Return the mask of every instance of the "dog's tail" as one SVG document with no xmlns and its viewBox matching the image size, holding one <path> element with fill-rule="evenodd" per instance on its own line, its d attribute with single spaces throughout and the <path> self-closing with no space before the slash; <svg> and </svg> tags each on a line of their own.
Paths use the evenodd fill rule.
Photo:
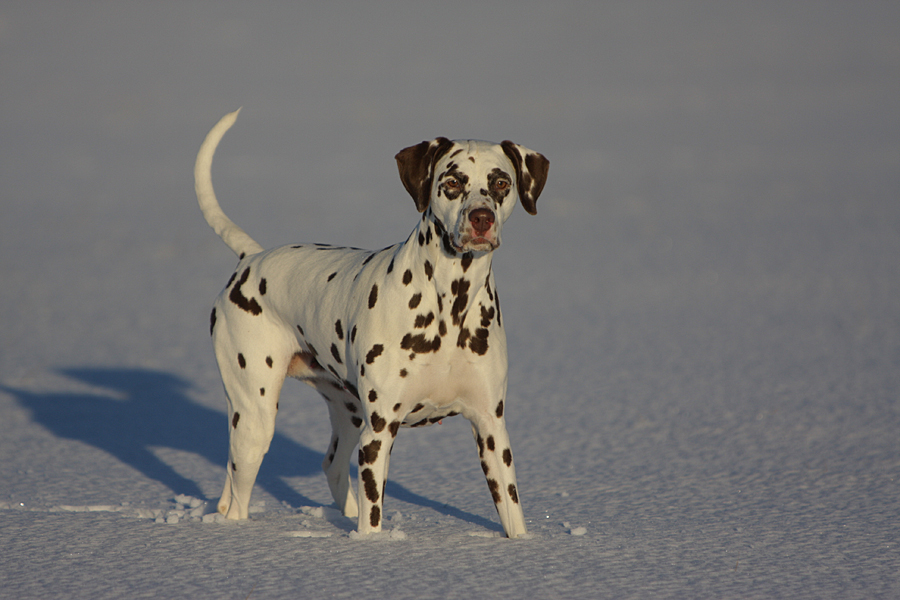
<svg viewBox="0 0 900 600">
<path fill-rule="evenodd" d="M 240 257 L 260 252 L 264 249 L 229 218 L 223 212 L 216 198 L 211 179 L 211 165 L 216 148 L 224 135 L 234 123 L 240 110 L 225 115 L 211 130 L 202 144 L 197 156 L 194 172 L 195 182 L 195 188 L 200 208 L 207 222 L 229 247 Z"/>
</svg>

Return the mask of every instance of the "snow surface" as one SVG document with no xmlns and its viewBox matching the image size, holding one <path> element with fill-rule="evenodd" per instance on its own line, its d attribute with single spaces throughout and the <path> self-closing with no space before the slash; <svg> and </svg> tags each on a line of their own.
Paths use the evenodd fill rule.
<svg viewBox="0 0 900 600">
<path fill-rule="evenodd" d="M 0 18 L 0 598 L 897 598 L 900 590 L 900 4 L 893 2 L 451 3 L 4 2 Z M 552 166 L 537 218 L 516 210 L 494 262 L 509 337 L 511 365 L 508 418 L 530 538 L 504 540 L 466 423 L 459 418 L 398 436 L 386 492 L 385 533 L 362 540 L 335 510 L 319 467 L 329 434 L 326 410 L 311 389 L 286 385 L 275 439 L 260 474 L 250 521 L 224 524 L 210 514 L 224 480 L 227 429 L 221 388 L 208 337 L 208 308 L 233 268 L 234 257 L 205 224 L 196 205 L 191 176 L 194 156 L 206 132 L 222 115 L 243 105 L 243 113 L 219 149 L 213 177 L 225 211 L 264 246 L 303 241 L 380 248 L 405 238 L 417 216 L 395 173 L 394 152 L 433 136 L 511 139 L 548 155 Z"/>
</svg>

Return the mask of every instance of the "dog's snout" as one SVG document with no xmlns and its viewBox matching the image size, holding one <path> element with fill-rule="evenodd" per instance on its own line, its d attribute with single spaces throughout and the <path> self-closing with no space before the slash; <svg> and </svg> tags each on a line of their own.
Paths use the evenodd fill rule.
<svg viewBox="0 0 900 600">
<path fill-rule="evenodd" d="M 495 222 L 495 214 L 490 209 L 484 208 L 480 208 L 472 211 L 469 215 L 469 220 L 477 234 L 481 235 L 488 231 Z"/>
</svg>

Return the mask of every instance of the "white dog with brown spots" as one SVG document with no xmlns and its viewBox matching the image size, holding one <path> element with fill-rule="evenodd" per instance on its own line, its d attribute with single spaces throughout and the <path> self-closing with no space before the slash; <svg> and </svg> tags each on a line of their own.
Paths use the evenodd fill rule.
<svg viewBox="0 0 900 600">
<path fill-rule="evenodd" d="M 408 147 L 396 155 L 400 177 L 422 216 L 407 241 L 376 251 L 312 244 L 263 249 L 221 211 L 211 183 L 211 163 L 217 145 L 238 116 L 236 112 L 226 115 L 209 133 L 199 152 L 195 167 L 196 193 L 206 221 L 240 258 L 237 268 L 212 309 L 210 329 L 228 401 L 230 440 L 227 480 L 217 509 L 230 519 L 247 519 L 250 496 L 259 468 L 273 436 L 279 396 L 284 379 L 289 375 L 313 386 L 327 401 L 333 433 L 323 466 L 334 500 L 347 517 L 358 517 L 359 533 L 380 532 L 384 490 L 391 448 L 400 426 L 424 426 L 460 413 L 471 422 L 488 486 L 507 537 L 513 538 L 526 533 L 505 417 L 507 381 L 507 352 L 499 301 L 491 270 L 492 253 L 500 244 L 501 227 L 513 211 L 516 196 L 529 214 L 536 214 L 536 201 L 545 183 L 549 163 L 542 155 L 510 142 L 456 141 L 440 138 Z M 351 493 L 350 460 L 358 445 L 359 495 Z"/>
</svg>

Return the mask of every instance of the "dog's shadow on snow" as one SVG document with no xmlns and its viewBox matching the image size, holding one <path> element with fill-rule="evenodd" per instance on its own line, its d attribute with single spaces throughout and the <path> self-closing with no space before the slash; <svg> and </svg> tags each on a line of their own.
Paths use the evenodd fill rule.
<svg viewBox="0 0 900 600">
<path fill-rule="evenodd" d="M 84 442 L 107 452 L 121 461 L 171 489 L 174 494 L 184 494 L 213 501 L 218 497 L 209 498 L 193 480 L 185 477 L 157 457 L 152 448 L 169 448 L 199 455 L 215 464 L 222 463 L 222 483 L 224 485 L 228 430 L 226 414 L 196 404 L 185 394 L 191 384 L 176 375 L 156 370 L 121 368 L 73 368 L 59 370 L 62 375 L 103 390 L 107 393 L 52 392 L 40 393 L 0 386 L 0 390 L 14 395 L 33 415 L 35 421 L 60 437 Z M 321 465 L 324 455 L 276 432 L 256 483 L 278 500 L 294 507 L 318 504 L 305 497 L 285 482 L 285 478 L 323 476 Z M 440 503 L 415 493 L 389 480 L 386 487 L 386 494 L 403 501 L 433 509 L 442 514 L 493 530 L 499 530 L 499 525 L 487 519 Z"/>
</svg>

